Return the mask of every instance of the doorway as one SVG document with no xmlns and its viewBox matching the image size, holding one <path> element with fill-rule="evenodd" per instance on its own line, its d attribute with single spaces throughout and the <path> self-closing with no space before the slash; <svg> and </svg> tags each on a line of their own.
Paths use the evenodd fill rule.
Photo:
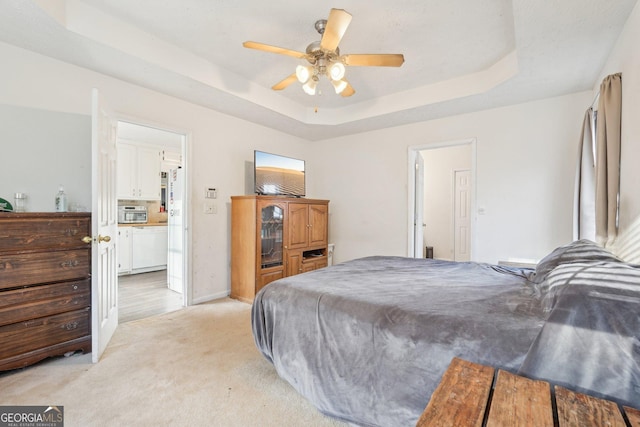
<svg viewBox="0 0 640 427">
<path fill-rule="evenodd" d="M 476 165 L 476 139 L 461 140 L 440 142 L 409 147 L 408 153 L 409 169 L 408 183 L 409 191 L 408 256 L 419 258 L 429 255 L 439 259 L 462 261 L 472 260 L 474 256 L 475 238 L 475 187 Z"/>
<path fill-rule="evenodd" d="M 187 214 L 186 169 L 186 134 L 157 127 L 120 120 L 117 127 L 118 165 L 118 207 L 140 207 L 147 212 L 147 223 L 135 224 L 119 224 L 117 252 L 118 256 L 118 282 L 119 318 L 121 323 L 172 311 L 188 305 L 187 254 Z M 132 191 L 128 188 L 137 186 L 138 190 Z"/>
</svg>

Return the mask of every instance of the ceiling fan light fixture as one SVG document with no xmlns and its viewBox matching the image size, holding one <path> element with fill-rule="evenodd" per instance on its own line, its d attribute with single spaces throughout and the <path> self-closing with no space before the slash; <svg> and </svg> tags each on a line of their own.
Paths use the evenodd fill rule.
<svg viewBox="0 0 640 427">
<path fill-rule="evenodd" d="M 309 66 L 298 65 L 296 68 L 296 76 L 299 82 L 304 84 L 305 83 L 309 80 L 312 75 L 312 68 Z"/>
<path fill-rule="evenodd" d="M 273 86 L 273 90 L 282 90 L 291 85 L 297 80 L 301 83 L 305 92 L 310 95 L 322 94 L 322 89 L 316 90 L 320 78 L 327 78 L 333 86 L 336 92 L 343 97 L 350 97 L 356 92 L 351 84 L 344 79 L 346 66 L 358 66 L 369 67 L 373 66 L 390 67 L 400 67 L 404 62 L 404 56 L 400 54 L 355 54 L 341 55 L 339 45 L 352 19 L 352 15 L 343 9 L 331 8 L 328 19 L 318 20 L 315 25 L 315 29 L 321 36 L 320 40 L 310 43 L 304 52 L 251 41 L 243 42 L 244 47 L 306 60 L 305 64 L 297 66 L 295 72 Z"/>
<path fill-rule="evenodd" d="M 335 62 L 330 65 L 329 70 L 329 77 L 334 81 L 338 81 L 342 79 L 344 77 L 345 73 L 345 65 L 340 62 Z"/>
<path fill-rule="evenodd" d="M 343 80 L 332 80 L 331 82 L 334 87 L 336 94 L 340 94 L 347 86 L 347 82 Z"/>
</svg>

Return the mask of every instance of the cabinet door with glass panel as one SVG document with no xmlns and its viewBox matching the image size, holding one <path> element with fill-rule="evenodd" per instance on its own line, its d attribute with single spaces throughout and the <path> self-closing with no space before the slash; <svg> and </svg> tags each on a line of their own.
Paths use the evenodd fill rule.
<svg viewBox="0 0 640 427">
<path fill-rule="evenodd" d="M 259 201 L 257 205 L 258 215 L 257 240 L 257 263 L 256 292 L 269 283 L 285 276 L 284 263 L 285 259 L 284 257 L 286 229 L 285 219 L 286 207 L 286 203 L 278 203 L 266 200 L 264 201 Z"/>
</svg>

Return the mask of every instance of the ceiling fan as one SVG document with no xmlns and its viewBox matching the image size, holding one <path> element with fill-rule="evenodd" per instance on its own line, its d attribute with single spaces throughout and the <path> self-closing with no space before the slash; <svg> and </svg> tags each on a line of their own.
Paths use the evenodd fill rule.
<svg viewBox="0 0 640 427">
<path fill-rule="evenodd" d="M 315 95 L 317 85 L 321 76 L 325 76 L 329 79 L 337 93 L 344 97 L 352 96 L 356 92 L 345 78 L 345 66 L 379 66 L 400 67 L 404 62 L 403 54 L 349 54 L 341 55 L 338 46 L 352 19 L 352 15 L 344 10 L 333 8 L 327 20 L 322 19 L 315 22 L 315 28 L 321 36 L 321 40 L 313 42 L 307 46 L 306 52 L 301 52 L 279 47 L 251 41 L 243 42 L 243 47 L 279 54 L 286 55 L 301 59 L 306 59 L 310 65 L 298 65 L 295 72 L 273 86 L 272 90 L 282 90 L 297 81 L 303 84 L 303 90 L 310 95 Z"/>
</svg>

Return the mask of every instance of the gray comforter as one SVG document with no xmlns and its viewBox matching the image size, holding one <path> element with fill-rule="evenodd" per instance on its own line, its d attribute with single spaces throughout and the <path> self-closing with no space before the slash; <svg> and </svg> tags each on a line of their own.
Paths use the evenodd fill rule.
<svg viewBox="0 0 640 427">
<path fill-rule="evenodd" d="M 533 270 L 523 270 L 476 263 L 463 263 L 394 257 L 369 257 L 273 282 L 257 294 L 252 311 L 253 332 L 257 346 L 281 376 L 325 414 L 362 426 L 414 426 L 446 368 L 454 356 L 552 382 L 635 406 L 640 406 L 640 269 L 623 263 L 591 242 L 579 241 L 555 250 Z"/>
<path fill-rule="evenodd" d="M 253 307 L 253 331 L 258 348 L 274 365 L 279 375 L 324 413 L 360 425 L 383 426 L 407 426 L 415 424 L 453 356 L 481 363 L 513 369 L 520 366 L 532 342 L 542 327 L 544 314 L 539 301 L 532 297 L 534 289 L 526 279 L 525 272 L 483 264 L 450 262 L 394 257 L 369 257 L 273 282 L 257 294 Z"/>
</svg>

